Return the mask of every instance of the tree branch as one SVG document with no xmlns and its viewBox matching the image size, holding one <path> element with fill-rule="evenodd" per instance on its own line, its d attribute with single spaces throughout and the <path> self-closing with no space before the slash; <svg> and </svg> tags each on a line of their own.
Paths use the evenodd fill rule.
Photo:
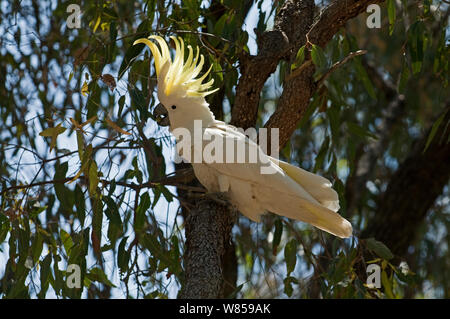
<svg viewBox="0 0 450 319">
<path fill-rule="evenodd" d="M 153 188 L 159 185 L 163 185 L 174 186 L 181 189 L 190 191 L 201 192 L 205 192 L 205 189 L 202 187 L 198 187 L 186 185 L 189 182 L 195 177 L 192 169 L 179 170 L 176 174 L 174 174 L 152 180 L 141 184 L 129 183 L 118 181 L 114 182 L 118 185 L 130 188 L 134 190 L 139 190 L 145 188 Z M 6 192 L 14 190 L 32 188 L 32 187 L 41 186 L 52 184 L 63 184 L 68 182 L 76 176 L 72 176 L 59 180 L 53 180 L 43 181 L 22 185 L 14 185 L 6 188 L 2 190 L 0 194 L 3 196 Z M 102 183 L 108 185 L 112 183 L 111 181 L 107 180 L 101 180 Z M 85 179 L 82 175 L 79 179 Z"/>
<path fill-rule="evenodd" d="M 275 19 L 274 31 L 265 31 L 257 37 L 258 53 L 256 56 L 249 56 L 243 55 L 241 58 L 241 75 L 236 90 L 236 97 L 232 112 L 232 119 L 231 124 L 245 129 L 254 126 L 256 121 L 261 91 L 267 79 L 276 69 L 280 59 L 285 58 L 296 48 L 299 48 L 305 41 L 305 35 L 309 28 L 313 20 L 314 8 L 314 0 L 299 1 L 287 0 L 279 11 Z"/>
<path fill-rule="evenodd" d="M 309 64 L 300 75 L 289 79 L 285 81 L 284 88 L 278 103 L 277 108 L 264 127 L 269 128 L 279 128 L 279 145 L 281 149 L 291 137 L 308 106 L 311 97 L 317 88 L 317 84 L 313 80 L 313 76 L 315 68 L 313 64 Z M 383 2 L 383 0 L 342 0 L 340 1 L 334 1 L 324 9 L 311 27 L 306 36 L 310 43 L 324 47 L 346 22 L 364 11 L 369 4 Z M 270 142 L 270 137 L 267 138 Z"/>
</svg>

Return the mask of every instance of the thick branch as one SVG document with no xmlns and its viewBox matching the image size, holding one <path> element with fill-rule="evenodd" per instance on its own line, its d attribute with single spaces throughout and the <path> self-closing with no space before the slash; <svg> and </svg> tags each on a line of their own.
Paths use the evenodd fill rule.
<svg viewBox="0 0 450 319">
<path fill-rule="evenodd" d="M 366 11 L 366 9 L 369 5 L 384 2 L 384 0 L 335 0 L 324 9 L 323 9 L 311 28 L 310 32 L 308 34 L 308 38 L 311 43 L 324 47 L 347 21 Z"/>
<path fill-rule="evenodd" d="M 196 199 L 192 196 L 191 192 L 178 188 L 178 195 L 189 204 L 196 207 L 190 210 L 183 206 L 182 212 L 187 230 L 186 234 L 187 248 L 185 252 L 185 274 L 186 282 L 180 295 L 183 298 L 201 298 L 206 296 L 210 298 L 227 297 L 235 290 L 237 277 L 237 260 L 235 250 L 231 237 L 231 229 L 237 214 L 229 207 L 223 207 L 213 201 L 203 201 L 195 205 Z M 209 9 L 209 19 L 214 24 L 228 11 L 221 1 L 213 0 Z M 211 109 L 217 119 L 223 119 L 223 103 L 225 91 L 221 90 L 218 94 L 213 94 L 211 102 Z M 243 0 L 242 20 L 246 17 L 253 4 L 252 0 Z M 183 163 L 176 165 L 177 169 L 184 167 L 188 167 L 193 176 L 193 170 L 191 165 Z M 196 179 L 192 179 L 189 186 L 197 187 L 201 183 Z M 219 214 L 218 218 L 211 223 L 210 217 Z M 203 241 L 207 233 L 207 243 Z M 199 223 L 202 228 L 198 231 Z M 221 263 L 216 262 L 221 259 Z M 217 226 L 224 225 L 224 227 Z"/>
<path fill-rule="evenodd" d="M 285 86 L 277 106 L 277 108 L 264 127 L 271 128 L 279 128 L 279 144 L 281 149 L 285 145 L 292 135 L 308 106 L 310 99 L 317 87 L 316 83 L 312 80 L 315 68 L 313 64 L 309 64 L 300 75 L 291 78 L 285 81 Z M 331 39 L 338 30 L 350 19 L 365 11 L 367 6 L 372 3 L 383 2 L 382 0 L 358 0 L 342 0 L 333 2 L 322 11 L 319 17 L 313 25 L 308 33 L 308 40 L 312 43 L 324 47 Z"/>
<path fill-rule="evenodd" d="M 241 76 L 236 91 L 236 98 L 232 113 L 232 124 L 239 127 L 246 128 L 255 126 L 261 91 L 268 77 L 275 71 L 280 59 L 284 58 L 305 42 L 305 36 L 313 20 L 314 6 L 314 1 L 310 0 L 301 1 L 287 0 L 282 7 L 276 16 L 274 30 L 265 32 L 258 36 L 258 54 L 255 56 L 243 56 L 241 59 Z"/>
</svg>

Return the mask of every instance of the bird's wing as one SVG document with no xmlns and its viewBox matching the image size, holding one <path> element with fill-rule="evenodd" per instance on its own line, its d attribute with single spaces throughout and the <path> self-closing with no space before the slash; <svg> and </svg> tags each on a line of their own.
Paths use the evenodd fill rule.
<svg viewBox="0 0 450 319">
<path fill-rule="evenodd" d="M 321 229 L 343 238 L 351 236 L 352 230 L 351 224 L 335 212 L 339 207 L 337 194 L 331 187 L 331 183 L 324 178 L 295 167 L 285 162 L 277 161 L 263 153 L 257 144 L 248 139 L 245 135 L 233 127 L 219 121 L 204 130 L 205 140 L 212 140 L 216 138 L 222 138 L 225 144 L 228 140 L 232 140 L 236 143 L 235 150 L 240 148 L 249 153 L 258 151 L 257 163 L 220 163 L 212 162 L 207 165 L 218 173 L 251 184 L 256 198 L 265 209 L 277 214 L 309 223 Z M 263 168 L 270 169 L 273 174 L 261 174 Z"/>
<path fill-rule="evenodd" d="M 270 183 L 275 188 L 279 188 L 283 189 L 287 192 L 297 195 L 314 203 L 318 203 L 318 201 L 298 183 L 287 175 L 276 163 L 271 157 L 263 153 L 259 146 L 242 133 L 232 126 L 216 120 L 216 123 L 205 129 L 204 134 L 205 140 L 211 140 L 218 138 L 222 138 L 224 142 L 224 153 L 228 152 L 225 145 L 227 142 L 234 143 L 234 156 L 230 156 L 231 160 L 227 163 L 209 163 L 208 165 L 222 174 L 229 176 L 233 176 L 247 181 L 251 183 L 262 184 Z M 243 150 L 245 153 L 245 163 L 238 163 L 238 154 L 241 155 Z M 254 162 L 249 162 L 250 154 L 257 154 Z M 270 171 L 273 174 L 261 174 L 265 171 L 266 172 Z M 209 143 L 206 141 L 205 144 Z"/>
<path fill-rule="evenodd" d="M 280 160 L 278 160 L 278 165 L 285 173 L 299 184 L 309 193 L 321 204 L 326 207 L 335 212 L 339 211 L 339 200 L 337 192 L 333 189 L 330 181 L 323 177 L 312 173 L 300 168 Z"/>
</svg>

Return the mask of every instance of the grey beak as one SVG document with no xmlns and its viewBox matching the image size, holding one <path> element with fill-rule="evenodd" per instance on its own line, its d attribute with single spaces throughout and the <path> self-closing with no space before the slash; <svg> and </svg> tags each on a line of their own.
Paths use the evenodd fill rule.
<svg viewBox="0 0 450 319">
<path fill-rule="evenodd" d="M 169 117 L 168 116 L 168 112 L 164 106 L 160 103 L 154 108 L 153 115 L 155 119 L 159 126 L 166 126 L 170 125 Z"/>
</svg>

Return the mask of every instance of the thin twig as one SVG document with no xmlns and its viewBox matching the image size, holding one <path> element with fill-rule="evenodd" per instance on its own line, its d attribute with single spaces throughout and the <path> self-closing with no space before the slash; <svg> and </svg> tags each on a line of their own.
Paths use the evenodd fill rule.
<svg viewBox="0 0 450 319">
<path fill-rule="evenodd" d="M 286 82 L 291 80 L 296 77 L 300 75 L 304 69 L 308 67 L 312 64 L 312 60 L 307 60 L 307 61 L 303 63 L 300 67 L 296 68 L 293 72 L 288 75 L 285 80 Z"/>
<path fill-rule="evenodd" d="M 367 50 L 357 50 L 359 51 L 352 52 L 342 60 L 337 62 L 331 66 L 329 70 L 318 80 L 318 87 L 320 87 L 329 76 L 338 68 L 349 61 L 351 59 L 354 57 L 366 54 L 367 52 Z"/>
<path fill-rule="evenodd" d="M 180 176 L 171 174 L 159 179 L 152 181 L 150 181 L 140 184 L 121 182 L 114 182 L 118 185 L 130 188 L 136 191 L 146 188 L 154 188 L 160 185 L 174 186 L 180 189 L 188 190 L 190 191 L 204 193 L 205 189 L 201 187 L 197 187 L 185 185 L 180 183 L 180 180 L 188 179 L 190 175 Z M 42 181 L 23 185 L 17 185 L 11 186 L 2 190 L 1 195 L 2 195 L 11 190 L 26 189 L 33 187 L 46 185 L 53 184 L 63 184 L 68 182 L 76 176 L 72 176 L 70 177 L 66 177 L 65 179 L 57 180 Z M 106 180 L 101 180 L 102 183 L 108 185 L 112 183 L 112 181 Z"/>
</svg>

